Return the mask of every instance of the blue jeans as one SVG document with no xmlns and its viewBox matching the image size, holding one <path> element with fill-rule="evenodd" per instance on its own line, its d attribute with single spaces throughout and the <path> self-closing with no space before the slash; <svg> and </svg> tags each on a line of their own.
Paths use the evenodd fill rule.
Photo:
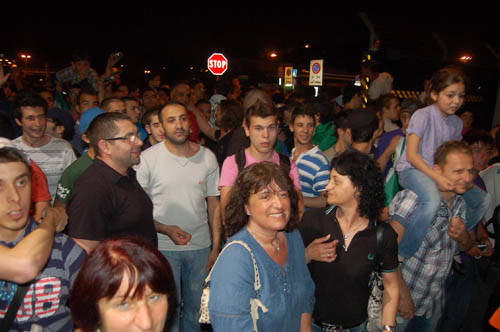
<svg viewBox="0 0 500 332">
<path fill-rule="evenodd" d="M 442 197 L 435 182 L 422 172 L 414 168 L 410 168 L 398 173 L 400 184 L 403 188 L 411 190 L 416 193 L 419 199 L 416 207 L 409 223 L 405 227 L 405 234 L 399 246 L 399 254 L 407 258 L 413 256 L 420 246 L 439 208 Z M 491 197 L 475 185 L 462 195 L 467 205 L 467 213 L 465 222 L 469 231 L 483 217 L 490 203 Z"/>
<path fill-rule="evenodd" d="M 398 315 L 397 318 L 396 332 L 436 332 L 436 328 L 441 315 L 438 313 L 436 313 L 428 319 L 423 316 L 415 316 L 410 320 L 406 320 Z"/>
<path fill-rule="evenodd" d="M 188 332 L 195 331 L 199 332 L 201 329 L 198 321 L 201 297 L 204 281 L 207 275 L 206 267 L 211 249 L 206 248 L 199 250 L 177 251 L 161 251 L 168 261 L 172 269 L 177 291 L 178 304 L 172 323 L 171 332 L 175 332 L 184 331 Z"/>
<path fill-rule="evenodd" d="M 363 323 L 353 328 L 346 329 L 342 329 L 342 331 L 349 332 L 366 332 L 366 322 Z M 313 323 L 312 326 L 312 332 L 323 332 L 324 330 L 317 325 Z"/>
</svg>

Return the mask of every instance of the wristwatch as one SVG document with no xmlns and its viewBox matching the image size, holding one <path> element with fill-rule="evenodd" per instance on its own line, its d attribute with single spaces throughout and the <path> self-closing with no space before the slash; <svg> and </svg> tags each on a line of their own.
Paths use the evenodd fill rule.
<svg viewBox="0 0 500 332">
<path fill-rule="evenodd" d="M 396 330 L 396 326 L 387 325 L 383 325 L 382 327 L 382 331 L 394 331 Z"/>
</svg>

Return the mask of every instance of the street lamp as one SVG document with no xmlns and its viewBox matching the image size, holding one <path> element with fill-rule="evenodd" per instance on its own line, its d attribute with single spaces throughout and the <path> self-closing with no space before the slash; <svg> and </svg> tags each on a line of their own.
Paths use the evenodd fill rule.
<svg viewBox="0 0 500 332">
<path fill-rule="evenodd" d="M 30 54 L 26 54 L 22 53 L 21 55 L 20 53 L 20 58 L 22 58 L 26 63 L 26 65 L 31 58 L 31 55 Z"/>
<path fill-rule="evenodd" d="M 468 63 L 472 61 L 472 56 L 466 54 L 466 55 L 461 56 L 459 59 L 460 61 L 464 63 Z"/>
</svg>

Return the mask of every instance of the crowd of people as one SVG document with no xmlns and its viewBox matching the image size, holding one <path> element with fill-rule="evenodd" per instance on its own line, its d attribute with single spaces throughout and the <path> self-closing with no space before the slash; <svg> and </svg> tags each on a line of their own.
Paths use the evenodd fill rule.
<svg viewBox="0 0 500 332">
<path fill-rule="evenodd" d="M 352 82 L 336 94 L 315 96 L 299 88 L 293 93 L 242 85 L 238 78 L 217 80 L 212 86 L 201 80 L 164 81 L 155 74 L 143 85 L 121 81 L 116 65 L 122 54 L 110 54 L 104 74 L 97 74 L 85 53 L 76 53 L 69 66 L 56 73 L 54 86 L 31 85 L 18 75 L 5 74 L 0 65 L 0 205 L 0 326 L 11 330 L 80 331 L 255 331 L 482 331 L 495 301 L 492 296 L 500 276 L 499 253 L 494 246 L 495 231 L 500 234 L 498 175 L 500 143 L 500 131 L 474 129 L 472 110 L 463 111 L 467 79 L 459 68 L 447 67 L 435 71 L 422 98 L 401 100 L 392 93 L 393 76 L 379 72 L 375 63 L 364 63 L 360 71 L 370 84 L 366 92 Z M 380 275 L 383 292 L 375 329 L 369 311 L 374 275 Z M 210 326 L 200 324 L 200 312 L 209 312 Z"/>
</svg>

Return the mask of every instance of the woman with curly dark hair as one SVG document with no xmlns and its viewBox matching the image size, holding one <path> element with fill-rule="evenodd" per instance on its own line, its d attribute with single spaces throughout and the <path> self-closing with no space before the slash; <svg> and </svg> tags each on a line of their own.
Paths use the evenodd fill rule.
<svg viewBox="0 0 500 332">
<path fill-rule="evenodd" d="M 350 332 L 366 331 L 367 309 L 370 291 L 369 283 L 375 260 L 377 219 L 384 205 L 385 199 L 383 176 L 375 161 L 368 155 L 355 150 L 348 150 L 332 160 L 330 181 L 326 188 L 328 204 L 334 206 L 326 211 L 322 209 L 311 209 L 305 212 L 300 229 L 306 248 L 306 257 L 312 277 L 316 285 L 316 300 L 313 316 L 313 331 L 341 331 L 348 328 Z M 384 290 L 382 320 L 382 331 L 394 331 L 399 295 L 399 286 L 397 276 L 398 261 L 397 252 L 397 234 L 389 227 L 383 227 L 382 254 L 379 258 L 382 264 L 382 271 Z"/>
<path fill-rule="evenodd" d="M 314 303 L 314 285 L 305 261 L 305 251 L 300 234 L 297 229 L 298 221 L 298 198 L 291 179 L 278 165 L 270 162 L 262 162 L 253 164 L 241 171 L 231 191 L 226 211 L 225 236 L 230 237 L 213 268 L 210 284 L 211 289 L 210 293 L 209 310 L 213 331 L 311 331 L 311 315 Z"/>
</svg>

